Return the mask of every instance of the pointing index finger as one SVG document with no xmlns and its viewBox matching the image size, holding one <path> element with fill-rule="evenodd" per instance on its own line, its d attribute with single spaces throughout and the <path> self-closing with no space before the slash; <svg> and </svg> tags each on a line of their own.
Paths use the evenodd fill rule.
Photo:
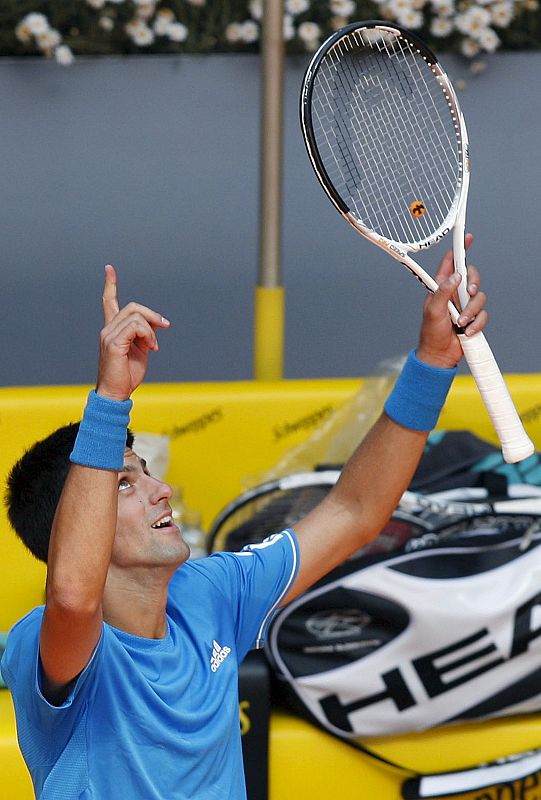
<svg viewBox="0 0 541 800">
<path fill-rule="evenodd" d="M 117 279 L 116 272 L 113 266 L 109 264 L 105 266 L 105 282 L 102 299 L 105 324 L 107 324 L 119 313 L 119 309 L 117 289 Z"/>
</svg>

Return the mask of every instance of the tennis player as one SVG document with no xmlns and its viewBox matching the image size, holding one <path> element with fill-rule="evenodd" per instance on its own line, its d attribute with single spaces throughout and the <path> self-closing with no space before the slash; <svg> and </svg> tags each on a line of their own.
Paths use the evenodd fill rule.
<svg viewBox="0 0 541 800">
<path fill-rule="evenodd" d="M 235 554 L 219 553 L 198 561 L 188 561 L 189 550 L 171 514 L 171 488 L 148 473 L 145 462 L 137 456 L 128 427 L 133 392 L 144 379 L 149 354 L 158 350 L 157 333 L 170 327 L 163 315 L 135 302 L 119 309 L 115 269 L 106 267 L 97 387 L 90 393 L 81 423 L 63 428 L 32 447 L 14 467 L 8 481 L 8 512 L 15 530 L 35 555 L 47 562 L 46 604 L 28 613 L 10 632 L 1 670 L 14 698 L 20 747 L 32 777 L 36 797 L 45 800 L 80 800 L 122 798 L 139 800 L 244 800 L 245 795 L 238 710 L 238 666 L 250 648 L 261 645 L 274 610 L 285 604 L 378 534 L 388 519 L 416 469 L 429 431 L 436 423 L 462 354 L 446 305 L 458 287 L 449 253 L 440 264 L 437 292 L 426 299 L 418 347 L 409 356 L 381 416 L 352 457 L 326 499 L 292 529 L 272 533 L 266 541 Z M 485 327 L 487 318 L 477 269 L 469 271 L 469 301 L 460 321 L 469 336 Z"/>
</svg>

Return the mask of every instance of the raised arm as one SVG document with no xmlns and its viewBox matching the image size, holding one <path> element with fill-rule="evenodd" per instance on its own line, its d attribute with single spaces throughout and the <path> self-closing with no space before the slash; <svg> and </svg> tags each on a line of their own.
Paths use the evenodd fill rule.
<svg viewBox="0 0 541 800">
<path fill-rule="evenodd" d="M 49 547 L 45 611 L 41 630 L 40 649 L 45 695 L 53 702 L 62 702 L 71 681 L 85 668 L 100 637 L 102 620 L 102 597 L 111 555 L 116 526 L 118 494 L 118 470 L 122 468 L 132 393 L 144 379 L 149 351 L 158 350 L 156 330 L 170 325 L 160 314 L 132 302 L 120 311 L 118 304 L 116 274 L 113 266 L 106 266 L 103 297 L 104 327 L 101 332 L 99 364 L 96 391 L 91 393 L 71 458 L 72 462 L 55 515 Z"/>
<path fill-rule="evenodd" d="M 459 341 L 452 326 L 447 307 L 460 279 L 453 273 L 452 254 L 448 253 L 443 259 L 436 277 L 439 287 L 438 292 L 426 298 L 419 342 L 415 356 L 411 356 L 386 405 L 386 409 L 345 466 L 337 483 L 321 503 L 295 526 L 300 548 L 300 566 L 296 581 L 287 597 L 288 602 L 346 559 L 359 548 L 377 536 L 388 520 L 411 480 L 421 457 L 430 428 L 435 424 L 462 353 Z M 483 308 L 486 297 L 479 290 L 479 272 L 470 266 L 468 278 L 469 302 L 460 319 L 468 337 L 484 328 L 487 321 L 487 315 Z"/>
</svg>

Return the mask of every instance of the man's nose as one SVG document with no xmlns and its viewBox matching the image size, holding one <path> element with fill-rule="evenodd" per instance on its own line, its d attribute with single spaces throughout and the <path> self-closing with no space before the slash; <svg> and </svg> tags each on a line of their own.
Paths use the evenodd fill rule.
<svg viewBox="0 0 541 800">
<path fill-rule="evenodd" d="M 157 503 L 164 499 L 169 500 L 172 495 L 172 488 L 166 483 L 160 480 L 153 478 L 151 478 L 154 484 L 151 491 L 151 500 L 153 503 Z"/>
</svg>

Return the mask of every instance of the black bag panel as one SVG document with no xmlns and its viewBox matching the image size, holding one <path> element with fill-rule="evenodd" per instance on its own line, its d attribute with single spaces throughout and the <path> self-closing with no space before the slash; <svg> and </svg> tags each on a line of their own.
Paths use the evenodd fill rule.
<svg viewBox="0 0 541 800">
<path fill-rule="evenodd" d="M 361 659 L 387 644 L 407 628 L 409 620 L 406 610 L 399 604 L 387 598 L 341 586 L 327 591 L 311 592 L 306 602 L 298 605 L 293 612 L 287 615 L 287 623 L 280 626 L 276 646 L 279 650 L 281 658 L 289 671 L 297 677 L 321 673 L 341 667 Z"/>
</svg>

